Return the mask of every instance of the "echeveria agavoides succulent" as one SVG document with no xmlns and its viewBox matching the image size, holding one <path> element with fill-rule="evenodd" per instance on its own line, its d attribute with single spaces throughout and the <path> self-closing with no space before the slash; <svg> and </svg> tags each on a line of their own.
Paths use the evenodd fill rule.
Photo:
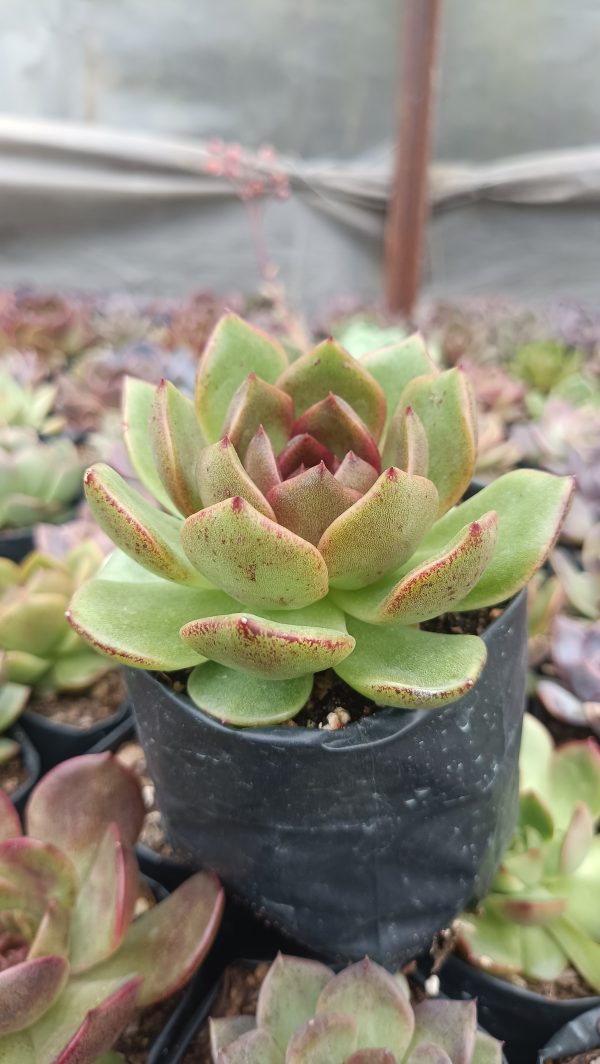
<svg viewBox="0 0 600 1064">
<path fill-rule="evenodd" d="M 7 1064 L 91 1064 L 112 1047 L 136 1008 L 153 1004 L 179 989 L 201 963 L 217 931 L 223 906 L 223 892 L 216 878 L 207 872 L 194 875 L 167 898 L 134 919 L 141 884 L 133 848 L 145 816 L 139 781 L 109 753 L 75 758 L 56 767 L 35 787 L 26 812 L 27 834 L 23 835 L 15 808 L 0 790 L 0 1063 Z"/>
<path fill-rule="evenodd" d="M 459 948 L 471 962 L 492 973 L 507 977 L 524 976 L 534 980 L 549 981 L 559 978 L 570 964 L 598 994 L 600 987 L 600 836 L 594 833 L 600 817 L 600 748 L 595 740 L 573 741 L 555 749 L 550 734 L 538 720 L 526 713 L 520 761 L 520 820 L 490 892 L 474 913 L 465 914 L 459 924 Z"/>
<path fill-rule="evenodd" d="M 29 527 L 40 521 L 58 521 L 66 517 L 78 494 L 83 466 L 75 446 L 68 438 L 60 438 L 48 442 L 40 441 L 33 430 L 15 427 L 0 430 L 0 529 Z"/>
<path fill-rule="evenodd" d="M 402 976 L 396 977 L 366 958 L 335 975 L 329 968 L 317 962 L 280 954 L 271 966 L 260 989 L 255 1017 L 235 1016 L 210 1021 L 213 1064 L 383 1064 L 500 1064 L 502 1057 L 501 1043 L 478 1029 L 475 1001 L 426 1000 L 411 1007 L 407 983 Z"/>
<path fill-rule="evenodd" d="M 65 420 L 52 412 L 55 408 L 56 388 L 53 384 L 41 383 L 36 386 L 23 386 L 8 373 L 0 372 L 0 429 L 11 427 L 21 427 L 33 429 L 41 434 L 49 435 L 60 430 Z"/>
<path fill-rule="evenodd" d="M 418 335 L 354 359 L 331 338 L 291 363 L 280 343 L 229 313 L 218 323 L 199 363 L 194 402 L 164 380 L 156 389 L 136 379 L 127 380 L 124 405 L 125 434 L 133 467 L 162 509 L 157 509 L 105 464 L 94 465 L 85 475 L 85 495 L 99 523 L 118 548 L 99 575 L 73 597 L 70 621 L 85 639 L 120 662 L 156 670 L 192 669 L 187 690 L 199 707 L 230 724 L 255 725 L 285 721 L 297 713 L 309 696 L 315 672 L 332 667 L 355 690 L 379 704 L 407 708 L 435 707 L 453 701 L 473 686 L 485 663 L 486 647 L 479 637 L 438 634 L 420 629 L 418 624 L 451 610 L 469 610 L 502 602 L 522 587 L 542 562 L 555 539 L 571 495 L 572 480 L 526 469 L 509 473 L 466 502 L 459 502 L 470 482 L 476 456 L 475 410 L 468 381 L 461 369 L 438 372 Z"/>
</svg>

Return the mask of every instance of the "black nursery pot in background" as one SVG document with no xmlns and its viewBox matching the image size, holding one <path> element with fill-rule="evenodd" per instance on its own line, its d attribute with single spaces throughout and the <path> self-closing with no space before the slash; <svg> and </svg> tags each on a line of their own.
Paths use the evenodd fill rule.
<svg viewBox="0 0 600 1064">
<path fill-rule="evenodd" d="M 489 661 L 474 689 L 457 702 L 440 710 L 408 712 L 388 708 L 338 731 L 275 727 L 242 730 L 219 724 L 143 670 L 126 670 L 139 733 L 170 840 L 197 865 L 214 869 L 233 894 L 303 946 L 332 961 L 355 960 L 366 954 L 389 967 L 400 964 L 430 945 L 432 935 L 472 901 L 486 893 L 515 824 L 518 796 L 518 757 L 525 692 L 526 598 L 522 591 L 485 633 Z"/>
<path fill-rule="evenodd" d="M 65 760 L 89 752 L 92 747 L 102 739 L 110 735 L 116 727 L 126 720 L 130 714 L 129 700 L 125 699 L 114 714 L 86 728 L 79 728 L 74 725 L 56 722 L 32 711 L 25 711 L 20 718 L 23 727 L 39 752 L 42 772 L 46 771 Z"/>
<path fill-rule="evenodd" d="M 555 1062 L 594 1050 L 598 1050 L 598 1056 L 600 1060 L 600 1006 L 579 1016 L 567 1024 L 559 1031 L 541 1051 L 537 1060 L 537 1064 L 547 1064 L 547 1062 Z"/>
<path fill-rule="evenodd" d="M 20 724 L 14 724 L 5 734 L 19 743 L 24 764 L 27 772 L 27 776 L 17 789 L 10 796 L 13 804 L 22 817 L 29 796 L 39 778 L 41 773 L 40 758 L 34 745 Z"/>
<path fill-rule="evenodd" d="M 7 558 L 17 563 L 23 560 L 26 555 L 32 551 L 34 547 L 33 538 L 33 528 L 23 528 L 19 529 L 0 532 L 0 557 Z"/>
<path fill-rule="evenodd" d="M 553 1000 L 519 987 L 479 969 L 452 955 L 439 972 L 442 992 L 453 998 L 477 998 L 479 1021 L 487 1031 L 505 1043 L 505 1050 L 510 1064 L 533 1064 L 541 1048 L 566 1024 L 594 1007 L 600 1016 L 600 997 Z M 568 1054 L 566 1050 L 562 1053 L 547 1053 L 548 1059 L 557 1060 Z"/>
</svg>

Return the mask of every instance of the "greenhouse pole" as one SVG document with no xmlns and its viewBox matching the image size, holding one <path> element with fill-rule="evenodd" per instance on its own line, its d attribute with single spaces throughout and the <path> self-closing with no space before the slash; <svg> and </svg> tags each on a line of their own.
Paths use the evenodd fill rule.
<svg viewBox="0 0 600 1064">
<path fill-rule="evenodd" d="M 410 318 L 417 298 L 421 280 L 425 235 L 428 216 L 428 178 L 435 66 L 441 16 L 441 0 L 404 0 L 404 14 L 402 30 L 402 62 L 398 88 L 397 113 L 396 161 L 385 232 L 385 289 L 388 308 Z"/>
</svg>

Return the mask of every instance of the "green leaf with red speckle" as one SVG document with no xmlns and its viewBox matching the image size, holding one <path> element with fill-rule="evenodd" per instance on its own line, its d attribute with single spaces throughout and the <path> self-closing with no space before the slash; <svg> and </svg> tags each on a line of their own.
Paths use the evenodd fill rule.
<svg viewBox="0 0 600 1064">
<path fill-rule="evenodd" d="M 417 377 L 438 372 L 436 365 L 428 354 L 422 336 L 416 333 L 399 342 L 395 342 L 367 353 L 360 358 L 360 363 L 377 381 L 385 394 L 387 405 L 386 426 L 390 422 L 397 410 L 403 390 L 411 380 Z"/>
<path fill-rule="evenodd" d="M 328 589 L 327 568 L 322 556 L 314 546 L 261 514 L 244 499 L 237 497 L 212 506 L 188 518 L 182 528 L 181 536 L 183 547 L 191 561 L 207 579 L 249 608 L 270 609 L 293 609 L 308 605 L 324 597 Z"/>
<path fill-rule="evenodd" d="M 316 403 L 326 398 L 331 391 L 350 405 L 376 440 L 380 438 L 386 414 L 386 400 L 383 390 L 372 375 L 338 343 L 329 338 L 295 361 L 278 380 L 277 385 L 291 396 L 297 413 L 301 414 Z"/>
<path fill-rule="evenodd" d="M 206 439 L 213 443 L 221 437 L 228 409 L 236 391 L 249 374 L 253 373 L 268 383 L 274 384 L 287 367 L 288 361 L 284 348 L 275 339 L 229 312 L 221 318 L 208 341 L 200 360 L 196 381 L 195 402 L 199 422 Z"/>
<path fill-rule="evenodd" d="M 224 432 L 230 439 L 240 457 L 244 459 L 250 441 L 261 426 L 265 429 L 276 451 L 280 451 L 288 439 L 294 416 L 294 408 L 291 398 L 279 388 L 267 383 L 251 372 L 238 388 L 231 401 L 224 424 Z"/>
<path fill-rule="evenodd" d="M 292 433 L 296 435 L 307 434 L 313 436 L 333 454 L 342 460 L 348 451 L 352 451 L 379 471 L 381 467 L 379 452 L 375 441 L 365 425 L 348 403 L 333 393 L 329 393 L 327 397 L 309 408 L 296 421 L 292 427 Z"/>
<path fill-rule="evenodd" d="M 332 591 L 333 600 L 349 614 L 372 624 L 393 624 L 414 625 L 453 610 L 480 578 L 493 555 L 496 541 L 497 515 L 492 511 L 464 528 L 438 553 L 419 566 L 411 570 L 397 582 L 388 578 L 362 590 L 350 591 Z"/>
<path fill-rule="evenodd" d="M 354 639 L 347 634 L 343 614 L 327 601 L 323 600 L 301 610 L 272 613 L 270 618 L 249 613 L 240 613 L 202 618 L 189 622 L 180 631 L 181 638 L 202 656 L 237 670 L 270 679 L 289 679 L 333 667 L 350 653 L 354 646 Z"/>
<path fill-rule="evenodd" d="M 432 709 L 454 701 L 471 690 L 483 669 L 487 654 L 484 642 L 478 636 L 444 635 L 401 626 L 397 627 L 374 626 L 352 618 L 347 618 L 348 632 L 356 638 L 355 649 L 335 670 L 350 686 L 379 705 L 408 709 Z"/>
<path fill-rule="evenodd" d="M 359 493 L 343 485 L 326 467 L 323 462 L 277 485 L 269 491 L 268 500 L 274 511 L 277 521 L 312 544 L 317 545 L 322 535 L 331 523 L 361 497 Z"/>
<path fill-rule="evenodd" d="M 239 495 L 265 516 L 274 520 L 275 516 L 272 508 L 262 493 L 253 482 L 244 468 L 234 447 L 228 437 L 224 436 L 220 441 L 205 448 L 200 455 L 197 469 L 199 485 L 205 508 Z"/>
<path fill-rule="evenodd" d="M 156 388 L 148 382 L 127 376 L 123 380 L 122 404 L 123 434 L 130 462 L 140 481 L 151 495 L 168 511 L 178 516 L 179 512 L 162 483 L 154 461 L 150 438 L 150 427 Z"/>
<path fill-rule="evenodd" d="M 442 515 L 461 498 L 471 482 L 476 460 L 476 427 L 472 394 L 468 379 L 462 371 L 455 368 L 444 372 L 417 378 L 409 383 L 401 395 L 401 404 L 403 409 L 410 407 L 417 415 L 426 433 L 429 448 L 428 477 L 437 487 L 439 498 L 438 515 Z"/>
<path fill-rule="evenodd" d="M 191 400 L 179 392 L 173 384 L 163 379 L 158 386 L 155 393 L 149 427 L 149 433 L 154 461 L 161 483 L 179 512 L 186 516 L 202 507 L 196 476 L 196 461 L 201 450 L 205 445 L 196 417 L 194 406 Z"/>
<path fill-rule="evenodd" d="M 384 465 L 394 465 L 413 475 L 427 476 L 429 463 L 429 446 L 426 432 L 420 419 L 411 407 L 397 411 L 388 428 L 382 455 Z"/>
<path fill-rule="evenodd" d="M 333 522 L 324 533 L 318 545 L 328 567 L 331 586 L 335 588 L 356 589 L 379 579 L 412 555 L 417 545 L 434 521 L 437 509 L 437 493 L 434 485 L 427 479 L 410 475 L 391 466 L 383 473 L 365 495 Z"/>
<path fill-rule="evenodd" d="M 86 470 L 84 481 L 86 499 L 98 524 L 119 548 L 136 562 L 154 574 L 180 584 L 200 585 L 198 574 L 190 564 L 180 546 L 179 533 L 182 526 L 181 520 L 156 509 L 134 489 L 115 471 L 106 465 L 99 463 Z"/>
</svg>

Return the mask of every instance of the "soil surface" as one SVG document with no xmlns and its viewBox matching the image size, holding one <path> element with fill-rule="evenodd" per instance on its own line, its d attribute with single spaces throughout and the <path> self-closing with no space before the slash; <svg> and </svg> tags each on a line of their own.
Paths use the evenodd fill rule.
<svg viewBox="0 0 600 1064">
<path fill-rule="evenodd" d="M 307 702 L 294 719 L 285 723 L 280 727 L 302 727 L 329 730 L 337 730 L 375 713 L 381 708 L 348 685 L 331 669 L 315 674 L 312 692 Z M 447 634 L 481 634 L 503 613 L 504 605 L 457 614 L 450 613 L 420 625 L 425 630 Z M 186 683 L 190 670 L 183 670 L 177 673 L 158 673 L 157 678 L 178 693 L 185 694 Z"/>
<path fill-rule="evenodd" d="M 114 1048 L 123 1055 L 125 1064 L 147 1064 L 150 1049 L 175 1008 L 181 997 L 181 991 L 162 1002 L 136 1013 L 125 1029 Z"/>
<path fill-rule="evenodd" d="M 15 756 L 5 763 L 0 765 L 0 786 L 8 795 L 12 795 L 28 778 L 28 770 L 26 766 L 21 752 L 19 751 Z"/>
<path fill-rule="evenodd" d="M 98 680 L 88 689 L 82 692 L 57 692 L 33 696 L 27 704 L 27 709 L 56 723 L 70 725 L 84 730 L 111 717 L 116 713 L 126 696 L 126 686 L 121 672 L 118 670 L 109 672 Z"/>
<path fill-rule="evenodd" d="M 131 740 L 121 745 L 116 752 L 116 756 L 137 775 L 141 782 L 146 814 L 139 841 L 144 844 L 162 857 L 184 861 L 178 857 L 166 836 L 160 811 L 156 805 L 155 788 L 153 782 L 148 773 L 143 750 L 141 746 L 137 741 Z"/>
</svg>

